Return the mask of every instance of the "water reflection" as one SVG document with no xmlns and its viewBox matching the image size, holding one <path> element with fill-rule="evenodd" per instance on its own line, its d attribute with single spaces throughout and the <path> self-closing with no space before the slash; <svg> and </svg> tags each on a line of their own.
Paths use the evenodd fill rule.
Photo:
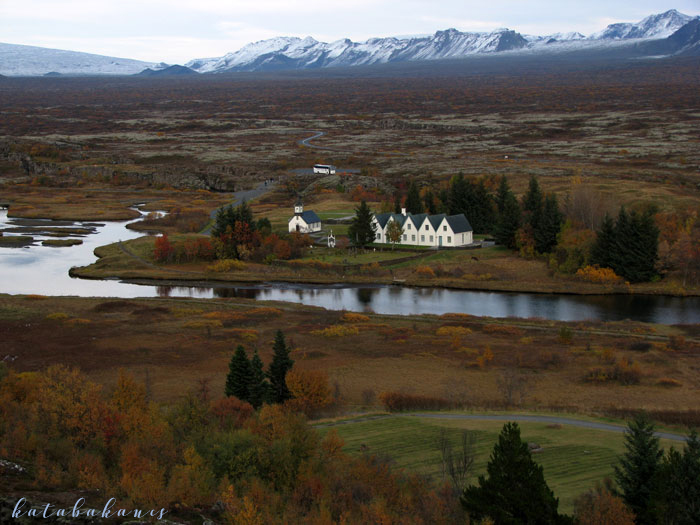
<svg viewBox="0 0 700 525">
<path fill-rule="evenodd" d="M 469 291 L 381 286 L 305 285 L 285 283 L 267 283 L 263 285 L 207 283 L 122 282 L 115 280 L 83 280 L 69 277 L 68 272 L 72 266 L 83 266 L 94 262 L 93 249 L 116 241 L 136 238 L 144 234 L 125 228 L 130 221 L 108 221 L 101 224 L 61 221 L 61 226 L 75 228 L 94 228 L 96 233 L 82 236 L 83 244 L 71 247 L 49 247 L 38 244 L 23 248 L 0 248 L 0 293 L 23 294 L 67 295 L 128 298 L 147 297 L 247 298 L 294 302 L 336 310 L 365 311 L 370 309 L 378 313 L 409 315 L 416 314 L 440 314 L 452 312 L 495 317 L 533 317 L 556 320 L 634 320 L 667 324 L 700 323 L 700 297 L 639 296 L 635 295 L 579 296 Z M 57 221 L 25 221 L 7 218 L 7 210 L 0 210 L 0 230 L 40 223 L 57 227 Z M 39 241 L 46 237 L 34 235 Z"/>
</svg>

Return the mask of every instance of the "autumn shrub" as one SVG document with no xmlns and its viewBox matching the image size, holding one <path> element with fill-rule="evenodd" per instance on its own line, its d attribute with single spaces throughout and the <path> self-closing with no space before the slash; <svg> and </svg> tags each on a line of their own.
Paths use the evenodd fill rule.
<svg viewBox="0 0 700 525">
<path fill-rule="evenodd" d="M 436 331 L 436 336 L 454 337 L 456 336 L 461 337 L 466 336 L 472 333 L 472 330 L 466 327 L 458 326 L 453 326 L 445 326 L 439 327 Z"/>
<path fill-rule="evenodd" d="M 612 483 L 609 482 L 604 485 L 599 485 L 594 489 L 578 497 L 574 503 L 574 514 L 577 525 L 635 525 L 635 514 L 626 506 L 624 502 L 613 490 Z"/>
<path fill-rule="evenodd" d="M 675 351 L 679 351 L 685 348 L 686 344 L 686 341 L 684 337 L 679 335 L 674 335 L 669 338 L 669 347 Z"/>
<path fill-rule="evenodd" d="M 49 313 L 46 317 L 46 319 L 51 320 L 65 320 L 69 318 L 69 317 L 66 313 L 62 312 L 51 312 L 53 313 Z"/>
<path fill-rule="evenodd" d="M 571 344 L 573 340 L 573 333 L 572 329 L 567 326 L 564 326 L 560 328 L 558 335 L 559 342 L 563 344 Z"/>
<path fill-rule="evenodd" d="M 169 239 L 167 234 L 163 234 L 155 239 L 153 253 L 153 257 L 156 262 L 162 263 L 167 262 L 171 260 L 175 252 L 175 250 Z"/>
<path fill-rule="evenodd" d="M 629 349 L 638 352 L 647 352 L 651 350 L 653 346 L 650 342 L 644 341 L 636 341 L 629 344 Z"/>
<path fill-rule="evenodd" d="M 601 284 L 622 284 L 625 280 L 616 274 L 611 268 L 601 268 L 597 266 L 589 266 L 591 265 L 578 269 L 576 272 L 576 277 L 584 281 Z"/>
<path fill-rule="evenodd" d="M 418 276 L 428 278 L 433 278 L 435 277 L 435 273 L 431 267 L 427 266 L 420 266 L 416 267 L 415 272 Z"/>
<path fill-rule="evenodd" d="M 362 314 L 351 312 L 346 312 L 341 318 L 342 321 L 350 323 L 356 323 L 369 322 L 370 318 L 367 316 Z"/>
<path fill-rule="evenodd" d="M 318 335 L 326 337 L 343 337 L 355 335 L 359 335 L 359 328 L 356 326 L 352 326 L 337 324 L 328 327 L 324 329 L 315 330 L 310 333 L 313 335 Z"/>
<path fill-rule="evenodd" d="M 212 263 L 214 264 L 207 265 L 206 270 L 208 272 L 221 273 L 225 273 L 233 271 L 242 271 L 246 269 L 247 265 L 243 262 L 239 260 L 233 259 L 222 259 Z"/>
<path fill-rule="evenodd" d="M 665 387 L 670 388 L 679 387 L 683 386 L 681 382 L 675 379 L 666 377 L 661 377 L 656 383 L 657 386 Z"/>
<path fill-rule="evenodd" d="M 452 408 L 452 404 L 449 400 L 442 398 L 419 395 L 388 391 L 379 394 L 379 400 L 384 405 L 385 409 L 391 412 L 414 410 L 438 410 Z"/>
<path fill-rule="evenodd" d="M 328 406 L 333 403 L 333 398 L 327 375 L 325 372 L 317 370 L 309 370 L 291 369 L 286 376 L 285 381 L 289 390 L 293 397 L 288 402 L 292 409 L 302 412 L 309 417 L 316 413 L 319 410 Z"/>
<path fill-rule="evenodd" d="M 229 335 L 235 338 L 239 338 L 246 342 L 253 342 L 257 340 L 259 336 L 259 332 L 254 329 L 250 329 L 234 328 L 227 331 Z"/>
<path fill-rule="evenodd" d="M 211 414 L 215 417 L 220 429 L 227 431 L 238 428 L 242 428 L 244 424 L 254 413 L 254 408 L 248 403 L 232 396 L 233 397 L 225 397 L 211 402 L 210 409 Z"/>
</svg>

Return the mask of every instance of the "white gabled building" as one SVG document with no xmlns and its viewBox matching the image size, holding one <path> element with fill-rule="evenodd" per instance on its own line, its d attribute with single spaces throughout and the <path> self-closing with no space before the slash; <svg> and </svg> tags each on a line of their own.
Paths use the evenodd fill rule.
<svg viewBox="0 0 700 525">
<path fill-rule="evenodd" d="M 444 214 L 429 215 L 425 214 L 415 214 L 406 213 L 404 208 L 401 214 L 389 213 L 377 214 L 373 216 L 373 222 L 376 226 L 376 243 L 389 243 L 387 233 L 390 222 L 397 222 L 402 228 L 402 234 L 400 244 L 417 246 L 440 247 L 456 247 L 465 246 L 473 243 L 473 231 L 464 214 L 448 216 Z"/>
<path fill-rule="evenodd" d="M 311 233 L 321 231 L 322 227 L 321 220 L 315 212 L 310 210 L 306 211 L 303 210 L 303 204 L 300 197 L 294 207 L 294 216 L 288 220 L 288 232 Z"/>
</svg>

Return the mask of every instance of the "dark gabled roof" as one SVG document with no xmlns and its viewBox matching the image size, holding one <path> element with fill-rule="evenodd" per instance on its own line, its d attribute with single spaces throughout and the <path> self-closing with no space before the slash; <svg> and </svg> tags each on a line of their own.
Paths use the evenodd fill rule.
<svg viewBox="0 0 700 525">
<path fill-rule="evenodd" d="M 400 226 L 403 226 L 407 218 L 405 215 L 398 213 L 392 213 L 391 216 Z"/>
<path fill-rule="evenodd" d="M 309 211 L 304 211 L 300 216 L 307 224 L 318 223 L 322 222 L 321 221 L 321 220 L 315 212 L 311 210 L 307 210 Z"/>
<path fill-rule="evenodd" d="M 469 223 L 464 214 L 458 214 L 456 215 L 448 216 L 446 219 L 451 228 L 455 234 L 458 233 L 473 231 Z"/>
<path fill-rule="evenodd" d="M 429 215 L 428 218 L 434 230 L 437 230 L 440 225 L 442 221 L 446 216 L 445 214 L 438 214 L 436 215 Z"/>
<path fill-rule="evenodd" d="M 383 229 L 386 225 L 393 214 L 389 213 L 383 213 L 379 214 L 376 214 L 375 217 L 381 229 Z"/>
<path fill-rule="evenodd" d="M 424 213 L 422 214 L 412 214 L 408 213 L 408 218 L 411 218 L 417 229 L 419 229 L 428 215 Z"/>
</svg>

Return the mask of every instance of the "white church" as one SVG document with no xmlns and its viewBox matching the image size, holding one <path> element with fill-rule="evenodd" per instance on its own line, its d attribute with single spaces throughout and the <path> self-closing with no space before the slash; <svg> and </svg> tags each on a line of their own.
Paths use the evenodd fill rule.
<svg viewBox="0 0 700 525">
<path fill-rule="evenodd" d="M 313 210 L 304 211 L 301 198 L 299 198 L 294 207 L 294 216 L 289 219 L 288 224 L 288 232 L 311 233 L 321 231 L 322 227 L 321 220 Z"/>
<path fill-rule="evenodd" d="M 440 247 L 456 247 L 465 246 L 473 243 L 473 230 L 464 214 L 451 215 L 441 214 L 432 215 L 424 214 L 411 214 L 402 209 L 402 213 L 384 213 L 374 215 L 372 221 L 375 225 L 375 243 L 390 243 L 387 235 L 389 224 L 396 221 L 402 228 L 400 244 L 417 246 Z"/>
</svg>

